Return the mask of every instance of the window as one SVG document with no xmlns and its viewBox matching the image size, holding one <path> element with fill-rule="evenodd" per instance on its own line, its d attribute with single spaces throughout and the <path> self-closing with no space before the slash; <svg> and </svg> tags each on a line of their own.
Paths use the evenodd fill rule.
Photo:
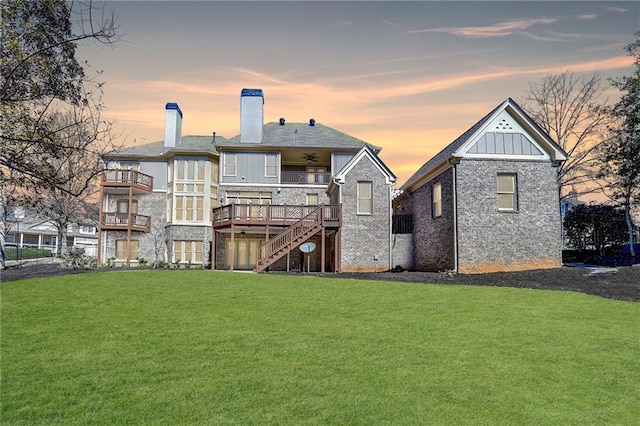
<svg viewBox="0 0 640 426">
<path fill-rule="evenodd" d="M 318 194 L 307 194 L 307 205 L 315 206 L 318 205 Z"/>
<path fill-rule="evenodd" d="M 203 221 L 204 205 L 204 197 L 196 196 L 185 196 L 177 195 L 175 199 L 175 221 Z"/>
<path fill-rule="evenodd" d="M 271 204 L 272 193 L 268 192 L 226 192 L 226 203 L 229 204 L 233 203 L 236 204 L 245 204 L 266 205 Z"/>
<path fill-rule="evenodd" d="M 122 213 L 124 214 L 129 213 L 129 200 L 125 199 L 120 199 L 122 200 L 117 200 L 117 213 Z M 131 207 L 132 205 L 132 209 L 131 213 L 136 214 L 138 210 L 138 201 L 136 200 L 132 200 Z"/>
<path fill-rule="evenodd" d="M 175 180 L 198 180 L 203 181 L 205 177 L 205 161 L 201 160 L 176 160 L 176 167 Z"/>
<path fill-rule="evenodd" d="M 373 213 L 372 196 L 372 182 L 357 182 L 357 214 L 370 215 Z"/>
<path fill-rule="evenodd" d="M 499 211 L 517 211 L 517 183 L 515 174 L 497 174 L 497 205 Z"/>
<path fill-rule="evenodd" d="M 273 153 L 275 154 L 267 153 L 269 154 L 265 154 L 265 177 L 277 177 L 278 164 L 277 161 L 277 154 Z"/>
<path fill-rule="evenodd" d="M 91 235 L 95 234 L 96 230 L 96 229 L 94 226 L 90 225 L 81 225 L 79 228 L 79 232 L 82 234 L 91 234 Z"/>
<path fill-rule="evenodd" d="M 203 255 L 203 241 L 182 241 L 174 240 L 173 245 L 173 263 L 178 261 L 188 263 L 188 262 L 197 263 L 202 263 Z"/>
<path fill-rule="evenodd" d="M 435 218 L 442 216 L 442 200 L 441 183 L 439 182 L 432 186 L 432 217 Z"/>
<path fill-rule="evenodd" d="M 309 166 L 306 167 L 307 177 L 307 182 L 315 184 L 323 184 L 328 183 L 328 178 L 326 175 L 327 171 L 327 167 L 313 167 Z"/>
<path fill-rule="evenodd" d="M 224 158 L 224 176 L 236 176 L 237 162 L 237 158 L 236 153 L 225 153 Z"/>
<path fill-rule="evenodd" d="M 116 240 L 116 259 L 127 259 L 127 250 L 126 252 L 127 244 L 127 240 Z M 139 240 L 130 240 L 130 254 L 129 259 L 138 259 Z"/>
</svg>

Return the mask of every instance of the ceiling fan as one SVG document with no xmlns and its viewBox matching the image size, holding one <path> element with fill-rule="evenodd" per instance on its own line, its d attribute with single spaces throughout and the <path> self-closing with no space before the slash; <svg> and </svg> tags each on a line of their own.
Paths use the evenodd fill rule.
<svg viewBox="0 0 640 426">
<path fill-rule="evenodd" d="M 302 157 L 305 161 L 309 164 L 313 163 L 318 162 L 317 155 L 318 154 L 312 153 L 308 154 L 304 153 Z"/>
</svg>

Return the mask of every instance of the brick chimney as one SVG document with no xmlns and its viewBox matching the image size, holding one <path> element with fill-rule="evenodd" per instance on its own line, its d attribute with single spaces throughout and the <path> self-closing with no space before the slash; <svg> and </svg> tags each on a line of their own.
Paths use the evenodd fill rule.
<svg viewBox="0 0 640 426">
<path fill-rule="evenodd" d="M 240 138 L 241 143 L 261 143 L 262 139 L 263 125 L 263 111 L 264 99 L 262 89 L 242 89 L 241 96 L 241 112 L 240 123 L 241 127 Z"/>
<path fill-rule="evenodd" d="M 177 103 L 166 103 L 165 126 L 165 130 L 164 147 L 175 147 L 180 144 L 182 127 L 182 112 Z"/>
</svg>

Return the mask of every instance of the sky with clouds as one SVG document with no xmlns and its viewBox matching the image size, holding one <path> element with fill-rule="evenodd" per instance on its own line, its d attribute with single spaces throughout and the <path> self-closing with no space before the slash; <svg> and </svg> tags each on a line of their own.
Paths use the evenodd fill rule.
<svg viewBox="0 0 640 426">
<path fill-rule="evenodd" d="M 547 74 L 568 70 L 580 74 L 600 73 L 603 79 L 632 74 L 632 62 L 623 49 L 640 29 L 640 2 L 569 1 L 511 2 L 354 1 L 297 2 L 141 1 L 110 1 L 103 5 L 117 16 L 123 38 L 114 48 L 80 46 L 78 56 L 89 61 L 89 73 L 100 71 L 105 84 L 106 117 L 115 121 L 125 145 L 136 145 L 164 139 L 164 107 L 167 102 L 177 102 L 183 112 L 183 134 L 235 136 L 239 133 L 240 92 L 242 88 L 263 88 L 265 124 L 285 116 L 287 122 L 306 122 L 313 117 L 319 122 L 384 148 L 380 156 L 403 182 L 420 166 L 506 98 L 521 99 L 532 84 Z M 613 88 L 606 95 L 614 101 L 619 93 Z"/>
</svg>

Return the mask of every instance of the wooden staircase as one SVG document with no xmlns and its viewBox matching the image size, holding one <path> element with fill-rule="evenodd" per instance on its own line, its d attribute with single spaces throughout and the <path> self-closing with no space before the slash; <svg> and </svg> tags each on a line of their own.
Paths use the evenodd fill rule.
<svg viewBox="0 0 640 426">
<path fill-rule="evenodd" d="M 267 241 L 258 248 L 258 257 L 256 266 L 254 270 L 258 272 L 264 271 L 268 267 L 298 247 L 312 236 L 321 230 L 324 225 L 323 220 L 324 207 L 321 206 L 315 209 L 298 221 L 294 223 L 279 234 L 273 237 Z"/>
</svg>

